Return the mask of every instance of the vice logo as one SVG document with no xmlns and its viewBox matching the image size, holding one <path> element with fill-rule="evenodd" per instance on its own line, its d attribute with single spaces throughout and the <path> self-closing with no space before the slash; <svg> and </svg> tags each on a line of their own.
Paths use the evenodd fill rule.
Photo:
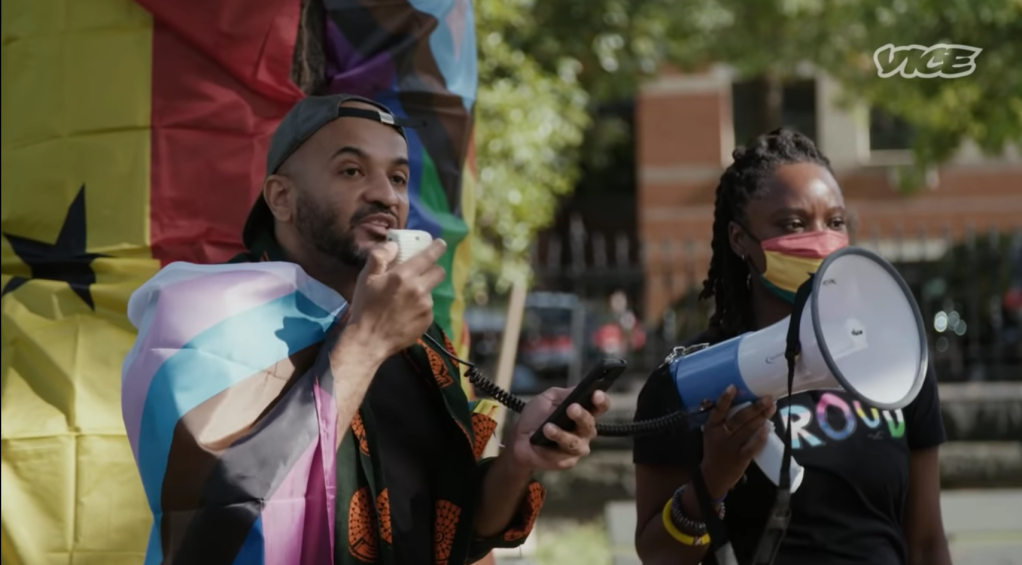
<svg viewBox="0 0 1022 565">
<path fill-rule="evenodd" d="M 889 78 L 899 73 L 903 78 L 957 78 L 971 75 L 976 69 L 976 59 L 983 49 L 963 45 L 941 43 L 928 47 L 919 45 L 897 46 L 889 44 L 883 46 L 874 51 L 873 58 L 880 78 Z"/>
</svg>

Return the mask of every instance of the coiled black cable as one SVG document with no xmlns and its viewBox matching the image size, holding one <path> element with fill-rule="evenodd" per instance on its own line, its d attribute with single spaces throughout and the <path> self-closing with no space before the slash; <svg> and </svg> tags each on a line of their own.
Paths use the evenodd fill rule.
<svg viewBox="0 0 1022 565">
<path fill-rule="evenodd" d="M 498 385 L 483 376 L 477 367 L 473 366 L 469 366 L 466 376 L 472 385 L 494 399 L 515 412 L 519 413 L 525 408 L 525 403 L 522 399 L 503 389 Z"/>
<path fill-rule="evenodd" d="M 629 437 L 662 434 L 684 427 L 689 418 L 694 418 L 711 410 L 712 405 L 695 412 L 690 413 L 680 410 L 670 414 L 653 419 L 621 424 L 610 424 L 596 423 L 597 435 L 607 437 Z M 524 409 L 525 403 L 522 399 L 505 390 L 482 375 L 480 370 L 472 363 L 461 359 L 457 357 L 440 344 L 432 336 L 428 335 L 423 336 L 435 346 L 438 351 L 450 359 L 467 367 L 466 376 L 472 385 L 514 412 L 519 413 Z"/>
<path fill-rule="evenodd" d="M 683 427 L 687 420 L 703 413 L 704 411 L 689 413 L 680 410 L 667 415 L 652 419 L 622 424 L 605 424 L 597 423 L 597 435 L 608 437 L 636 437 L 666 433 Z"/>
</svg>

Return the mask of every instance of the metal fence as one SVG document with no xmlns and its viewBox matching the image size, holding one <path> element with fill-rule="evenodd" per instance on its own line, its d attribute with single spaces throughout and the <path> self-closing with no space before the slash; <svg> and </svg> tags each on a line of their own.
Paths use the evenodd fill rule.
<svg viewBox="0 0 1022 565">
<path fill-rule="evenodd" d="M 852 244 L 875 251 L 895 265 L 914 293 L 926 324 L 932 361 L 942 381 L 1017 381 L 1022 379 L 1022 229 L 978 232 L 970 229 L 955 231 L 950 228 L 938 230 L 895 230 L 891 233 L 852 234 Z M 644 374 L 656 367 L 674 344 L 705 329 L 713 306 L 697 299 L 710 260 L 710 242 L 692 240 L 645 243 L 625 234 L 589 233 L 577 224 L 566 239 L 551 234 L 540 239 L 534 249 L 535 291 L 550 291 L 576 296 L 590 322 L 575 338 L 576 348 L 584 366 L 601 353 L 592 344 L 594 328 L 619 317 L 609 311 L 610 294 L 621 291 L 637 316 L 644 341 L 626 353 L 634 372 Z M 579 376 L 576 368 L 568 382 Z"/>
</svg>

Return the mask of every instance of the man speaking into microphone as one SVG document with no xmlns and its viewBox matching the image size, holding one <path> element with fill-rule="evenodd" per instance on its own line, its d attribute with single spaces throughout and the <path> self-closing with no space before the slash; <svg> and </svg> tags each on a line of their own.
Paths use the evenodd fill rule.
<svg viewBox="0 0 1022 565">
<path fill-rule="evenodd" d="M 376 563 L 410 565 L 472 563 L 496 547 L 516 547 L 527 538 L 543 501 L 543 489 L 531 478 L 536 471 L 568 469 L 589 452 L 589 441 L 596 435 L 595 418 L 610 407 L 605 393 L 595 393 L 595 415 L 575 405 L 568 410 L 577 427 L 573 434 L 549 425 L 544 431 L 560 449 L 535 448 L 528 440 L 570 391 L 550 388 L 527 405 L 515 426 L 512 444 L 493 460 L 478 460 L 493 428 L 481 414 L 471 415 L 455 364 L 434 344 L 451 345 L 433 320 L 431 291 L 446 275 L 436 263 L 447 246 L 441 239 L 404 263 L 396 264 L 397 246 L 386 242 L 387 229 L 405 228 L 409 210 L 409 160 L 403 120 L 378 103 L 350 95 L 305 98 L 285 117 L 271 140 L 263 189 L 244 227 L 244 242 L 248 251 L 233 262 L 284 261 L 295 263 L 316 280 L 337 291 L 350 305 L 340 329 L 324 346 L 334 387 L 338 416 L 335 564 Z"/>
</svg>

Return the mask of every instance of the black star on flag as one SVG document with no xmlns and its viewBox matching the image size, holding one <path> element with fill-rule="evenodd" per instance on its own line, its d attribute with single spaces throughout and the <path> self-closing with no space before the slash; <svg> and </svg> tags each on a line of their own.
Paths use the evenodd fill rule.
<svg viewBox="0 0 1022 565">
<path fill-rule="evenodd" d="M 40 279 L 65 282 L 92 310 L 96 309 L 89 289 L 96 281 L 96 276 L 90 264 L 96 259 L 105 256 L 86 252 L 85 184 L 82 186 L 69 208 L 56 242 L 51 244 L 13 235 L 3 232 L 15 252 L 31 270 L 31 278 L 12 277 L 0 292 L 1 296 L 15 290 L 33 279 Z"/>
</svg>

